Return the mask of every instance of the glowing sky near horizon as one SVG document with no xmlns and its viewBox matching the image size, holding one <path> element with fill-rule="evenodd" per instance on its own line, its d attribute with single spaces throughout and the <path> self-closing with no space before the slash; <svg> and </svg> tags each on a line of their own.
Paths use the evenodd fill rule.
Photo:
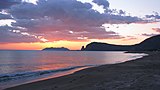
<svg viewBox="0 0 160 90">
<path fill-rule="evenodd" d="M 0 3 L 0 49 L 18 49 L 22 50 L 23 49 L 27 50 L 36 49 L 41 49 L 47 47 L 66 47 L 70 49 L 76 50 L 81 48 L 81 46 L 86 45 L 91 42 L 104 42 L 114 44 L 129 45 L 138 43 L 149 37 L 160 34 L 160 14 L 159 16 L 160 11 L 159 7 L 160 5 L 160 1 L 156 0 L 147 0 L 149 1 L 143 0 L 138 1 L 136 0 L 118 0 L 120 1 L 114 0 L 67 0 L 39 0 L 41 1 L 35 0 L 2 0 Z"/>
</svg>

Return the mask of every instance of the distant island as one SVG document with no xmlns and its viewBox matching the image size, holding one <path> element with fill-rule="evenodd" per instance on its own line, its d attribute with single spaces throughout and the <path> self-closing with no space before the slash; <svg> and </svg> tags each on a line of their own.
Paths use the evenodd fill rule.
<svg viewBox="0 0 160 90">
<path fill-rule="evenodd" d="M 48 47 L 50 48 L 45 48 L 41 51 L 71 51 L 67 48 L 63 47 Z"/>
<path fill-rule="evenodd" d="M 93 42 L 87 45 L 86 47 L 82 46 L 81 50 L 84 51 L 160 51 L 160 35 L 156 35 L 158 36 L 154 36 L 147 39 L 138 44 L 132 45 L 117 45 L 105 43 L 97 42 Z"/>
</svg>

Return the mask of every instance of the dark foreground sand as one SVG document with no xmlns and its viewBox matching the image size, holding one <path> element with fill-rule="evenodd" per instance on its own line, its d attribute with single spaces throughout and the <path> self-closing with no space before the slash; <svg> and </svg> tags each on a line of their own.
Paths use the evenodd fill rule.
<svg viewBox="0 0 160 90">
<path fill-rule="evenodd" d="M 160 90 L 160 52 L 153 52 L 148 55 L 150 56 L 146 56 L 140 59 L 135 60 L 126 62 L 125 63 L 109 65 L 105 65 L 97 67 L 90 68 L 83 70 L 77 72 L 73 74 L 57 78 L 46 80 L 28 84 L 22 85 L 15 87 L 7 89 L 5 90 Z"/>
</svg>

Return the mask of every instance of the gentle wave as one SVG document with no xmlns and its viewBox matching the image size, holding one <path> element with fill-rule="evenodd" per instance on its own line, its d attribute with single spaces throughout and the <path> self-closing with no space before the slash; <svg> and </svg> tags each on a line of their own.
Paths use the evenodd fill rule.
<svg viewBox="0 0 160 90">
<path fill-rule="evenodd" d="M 33 77 L 37 76 L 35 77 L 48 74 L 61 72 L 68 71 L 75 69 L 86 67 L 90 67 L 94 65 L 86 65 L 84 66 L 77 66 L 66 68 L 59 69 L 53 70 L 49 70 L 39 71 L 27 72 L 23 72 L 11 74 L 1 74 L 0 77 L 0 82 L 4 82 L 12 80 L 22 79 L 23 78 Z"/>
</svg>

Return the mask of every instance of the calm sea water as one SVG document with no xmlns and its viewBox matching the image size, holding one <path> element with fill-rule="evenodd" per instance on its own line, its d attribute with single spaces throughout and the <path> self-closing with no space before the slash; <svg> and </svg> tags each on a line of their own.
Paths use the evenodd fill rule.
<svg viewBox="0 0 160 90">
<path fill-rule="evenodd" d="M 118 63 L 134 59 L 139 58 L 145 55 L 146 54 L 141 54 L 118 52 L 95 52 L 75 51 L 0 51 L 0 89 L 17 85 L 24 83 L 26 83 L 41 80 L 46 79 L 63 75 L 72 73 L 78 70 L 89 67 L 105 64 L 111 64 Z"/>
</svg>

